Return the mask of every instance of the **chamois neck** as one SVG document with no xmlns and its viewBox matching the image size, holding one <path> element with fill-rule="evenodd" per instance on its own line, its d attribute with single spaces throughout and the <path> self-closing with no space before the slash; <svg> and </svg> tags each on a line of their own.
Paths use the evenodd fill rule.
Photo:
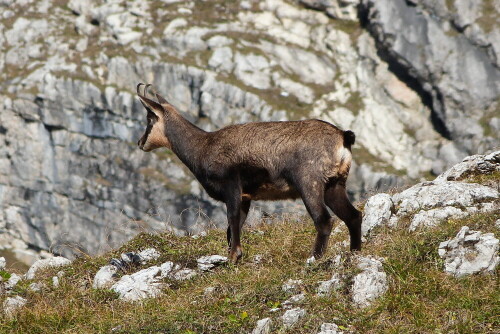
<svg viewBox="0 0 500 334">
<path fill-rule="evenodd" d="M 183 117 L 180 113 L 175 110 L 166 113 L 165 133 L 171 145 L 172 150 L 189 169 L 193 171 L 193 170 L 197 169 L 197 165 L 203 153 L 202 144 L 207 133 L 193 124 Z"/>
</svg>

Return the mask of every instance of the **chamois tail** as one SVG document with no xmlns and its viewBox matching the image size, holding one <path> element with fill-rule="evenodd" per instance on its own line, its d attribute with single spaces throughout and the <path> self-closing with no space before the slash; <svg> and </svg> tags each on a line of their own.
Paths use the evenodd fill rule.
<svg viewBox="0 0 500 334">
<path fill-rule="evenodd" d="M 354 132 L 348 130 L 344 132 L 344 147 L 349 148 L 355 143 L 355 136 Z"/>
</svg>

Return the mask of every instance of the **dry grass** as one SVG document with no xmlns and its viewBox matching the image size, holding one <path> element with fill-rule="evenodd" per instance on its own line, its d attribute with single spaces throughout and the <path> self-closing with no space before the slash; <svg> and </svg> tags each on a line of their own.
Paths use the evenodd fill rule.
<svg viewBox="0 0 500 334">
<path fill-rule="evenodd" d="M 331 245 L 324 259 L 309 267 L 304 264 L 309 254 L 314 236 L 314 228 L 310 222 L 285 221 L 274 224 L 265 224 L 244 232 L 243 243 L 245 254 L 240 265 L 221 267 L 211 273 L 200 275 L 187 282 L 173 282 L 162 297 L 131 304 L 118 300 L 116 294 L 109 290 L 94 290 L 90 288 L 94 273 L 111 258 L 127 251 L 136 251 L 153 246 L 163 254 L 154 265 L 170 260 L 194 269 L 198 256 L 225 253 L 225 231 L 212 230 L 203 238 L 179 237 L 168 234 L 141 234 L 118 250 L 100 257 L 79 259 L 66 269 L 59 288 L 51 288 L 50 280 L 57 270 L 45 272 L 42 279 L 48 287 L 41 293 L 30 292 L 27 288 L 30 282 L 23 281 L 16 289 L 17 293 L 28 298 L 30 304 L 20 312 L 15 319 L 0 319 L 0 333 L 239 333 L 250 332 L 259 318 L 273 317 L 276 332 L 286 332 L 279 325 L 283 310 L 273 314 L 269 310 L 289 298 L 281 289 L 283 282 L 290 278 L 303 280 L 307 297 L 301 306 L 309 312 L 299 325 L 286 333 L 315 333 L 322 322 L 331 321 L 359 333 L 489 333 L 500 325 L 500 293 L 498 287 L 498 274 L 457 279 L 444 274 L 437 250 L 438 243 L 453 237 L 463 224 L 485 232 L 494 232 L 494 221 L 499 218 L 499 214 L 484 214 L 470 217 L 464 220 L 451 220 L 437 228 L 411 233 L 402 227 L 396 230 L 381 228 L 364 246 L 363 255 L 374 255 L 386 258 L 384 266 L 390 281 L 389 292 L 370 308 L 362 310 L 351 305 L 348 287 L 328 297 L 318 297 L 315 293 L 319 281 L 331 278 L 332 270 L 329 259 L 342 252 L 347 259 L 349 254 L 344 246 L 338 246 L 347 236 L 345 230 L 332 236 Z M 347 276 L 353 276 L 356 270 L 347 265 L 341 269 Z M 205 287 L 216 287 L 216 292 L 208 296 L 204 294 Z M 252 259 L 258 253 L 265 259 L 259 264 L 253 263 Z"/>
</svg>

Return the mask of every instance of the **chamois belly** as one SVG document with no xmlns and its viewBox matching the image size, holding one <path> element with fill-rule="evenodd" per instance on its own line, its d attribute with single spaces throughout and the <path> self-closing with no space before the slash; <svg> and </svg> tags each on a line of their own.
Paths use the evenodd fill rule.
<svg viewBox="0 0 500 334">
<path fill-rule="evenodd" d="M 285 181 L 283 180 L 273 182 L 268 182 L 260 184 L 255 190 L 246 192 L 245 189 L 243 190 L 242 199 L 261 200 L 274 200 L 295 199 L 300 196 L 296 189 Z"/>
</svg>

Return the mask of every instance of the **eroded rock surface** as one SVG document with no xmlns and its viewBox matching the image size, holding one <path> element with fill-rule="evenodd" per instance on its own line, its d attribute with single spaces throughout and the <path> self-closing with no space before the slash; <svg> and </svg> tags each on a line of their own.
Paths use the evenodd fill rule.
<svg viewBox="0 0 500 334">
<path fill-rule="evenodd" d="M 13 297 L 7 297 L 4 302 L 3 305 L 3 309 L 7 317 L 13 317 L 18 310 L 27 304 L 27 299 L 24 298 L 20 296 L 17 296 Z"/>
<path fill-rule="evenodd" d="M 320 334 L 343 334 L 344 332 L 339 327 L 339 326 L 334 323 L 324 323 L 321 325 L 320 332 L 317 333 Z"/>
<path fill-rule="evenodd" d="M 152 266 L 154 267 L 147 268 L 130 275 L 125 275 L 110 288 L 120 295 L 120 298 L 129 301 L 135 301 L 146 298 L 156 297 L 160 295 L 162 289 L 165 285 L 161 282 L 162 271 L 159 266 Z"/>
<path fill-rule="evenodd" d="M 363 235 L 367 235 L 373 227 L 381 225 L 395 226 L 400 218 L 410 216 L 411 220 L 409 228 L 412 231 L 422 227 L 430 227 L 435 226 L 448 219 L 465 217 L 472 214 L 482 212 L 494 212 L 500 210 L 499 194 L 497 184 L 493 181 L 492 186 L 465 182 L 459 182 L 470 176 L 491 174 L 500 170 L 500 150 L 484 155 L 476 155 L 468 157 L 439 176 L 433 181 L 424 182 L 420 183 L 392 196 L 382 193 L 372 196 L 365 205 L 362 228 Z"/>
<path fill-rule="evenodd" d="M 255 328 L 253 329 L 252 334 L 271 334 L 272 322 L 271 318 L 264 318 L 259 320 L 258 320 Z"/>
<path fill-rule="evenodd" d="M 100 268 L 94 277 L 93 282 L 93 288 L 98 289 L 104 288 L 108 288 L 112 285 L 113 285 L 117 276 L 118 269 L 119 268 L 114 265 L 107 265 Z"/>
<path fill-rule="evenodd" d="M 320 281 L 316 291 L 317 291 L 318 296 L 327 296 L 331 294 L 334 291 L 342 287 L 342 278 L 340 274 L 336 273 L 328 280 L 324 281 Z"/>
<path fill-rule="evenodd" d="M 458 144 L 456 149 L 473 154 L 486 145 L 491 149 L 495 146 L 493 137 L 486 135 L 486 129 L 479 124 L 485 113 L 495 114 L 500 93 L 500 70 L 498 64 L 498 57 L 500 36 L 497 28 L 484 28 L 482 18 L 492 9 L 486 6 L 487 2 L 449 1 L 450 2 L 421 0 L 415 1 L 363 0 L 361 6 L 364 15 L 367 19 L 368 27 L 382 49 L 395 67 L 409 76 L 408 81 L 419 87 L 420 94 L 430 100 L 434 121 L 444 135 L 455 139 Z"/>
<path fill-rule="evenodd" d="M 289 298 L 282 303 L 283 308 L 288 309 L 300 304 L 305 301 L 306 297 L 305 293 L 299 293 L 301 294 L 294 295 Z"/>
<path fill-rule="evenodd" d="M 394 204 L 390 195 L 384 193 L 380 193 L 369 198 L 365 205 L 364 210 L 364 216 L 362 224 L 362 235 L 365 236 L 375 227 L 381 225 L 387 224 L 392 214 Z"/>
<path fill-rule="evenodd" d="M 228 259 L 227 257 L 218 255 L 211 255 L 209 256 L 204 256 L 198 259 L 197 258 L 198 269 L 202 271 L 208 271 L 216 267 L 225 263 L 227 263 Z"/>
<path fill-rule="evenodd" d="M 496 171 L 500 171 L 500 151 L 495 151 L 486 155 L 475 155 L 467 157 L 460 163 L 456 164 L 451 168 L 437 177 L 434 181 L 436 183 L 440 183 L 448 181 L 459 181 L 470 175 L 489 174 Z"/>
<path fill-rule="evenodd" d="M 385 293 L 388 288 L 387 275 L 383 269 L 382 260 L 371 257 L 359 257 L 357 260 L 357 266 L 362 272 L 355 276 L 352 288 L 352 298 L 354 303 L 361 307 L 365 307 L 370 306 L 373 301 Z"/>
<path fill-rule="evenodd" d="M 287 293 L 299 293 L 302 289 L 302 287 L 303 281 L 301 280 L 288 279 L 282 286 L 282 290 Z"/>
<path fill-rule="evenodd" d="M 456 237 L 450 240 L 440 243 L 438 252 L 440 257 L 444 259 L 445 263 L 444 271 L 457 277 L 478 273 L 490 273 L 494 271 L 500 260 L 498 255 L 499 245 L 499 240 L 495 238 L 493 233 L 483 233 L 479 231 L 471 231 L 467 226 L 463 226 L 456 236 Z"/>
<path fill-rule="evenodd" d="M 304 317 L 307 313 L 304 309 L 298 307 L 290 310 L 285 311 L 285 312 L 282 317 L 283 326 L 286 328 L 290 328 L 294 326 L 298 323 L 300 319 Z"/>
<path fill-rule="evenodd" d="M 53 258 L 44 259 L 36 261 L 29 269 L 25 276 L 27 280 L 28 279 L 34 279 L 36 276 L 37 271 L 50 268 L 54 268 L 68 265 L 72 262 L 68 259 L 63 257 L 51 257 Z"/>
<path fill-rule="evenodd" d="M 435 184 L 431 182 L 427 183 L 419 184 L 393 196 L 394 203 L 399 207 L 396 215 L 401 216 L 416 213 L 411 220 L 410 230 L 414 230 L 421 226 L 435 226 L 441 221 L 448 218 L 460 218 L 472 213 L 494 211 L 499 206 L 496 202 L 499 197 L 498 190 L 478 184 L 458 182 L 453 181 L 439 184 Z"/>
</svg>

